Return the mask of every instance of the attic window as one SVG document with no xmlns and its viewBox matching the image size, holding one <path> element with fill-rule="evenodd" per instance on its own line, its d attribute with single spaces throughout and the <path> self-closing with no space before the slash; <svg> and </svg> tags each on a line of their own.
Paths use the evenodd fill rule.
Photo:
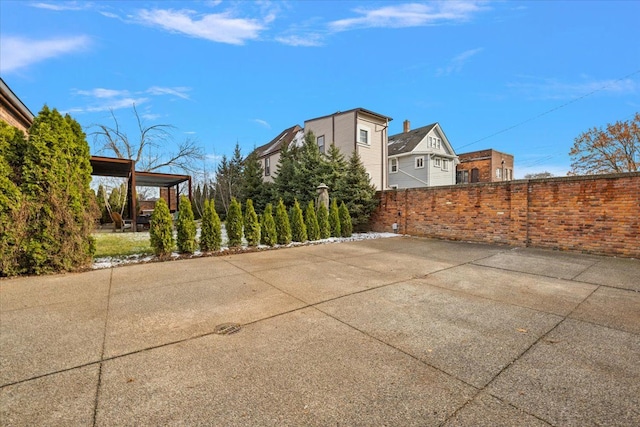
<svg viewBox="0 0 640 427">
<path fill-rule="evenodd" d="M 359 142 L 363 144 L 369 144 L 368 133 L 368 131 L 364 129 L 360 129 L 359 132 Z"/>
</svg>

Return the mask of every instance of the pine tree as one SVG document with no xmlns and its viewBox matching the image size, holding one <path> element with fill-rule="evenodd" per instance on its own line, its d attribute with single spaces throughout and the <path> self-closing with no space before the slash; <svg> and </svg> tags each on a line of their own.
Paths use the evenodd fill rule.
<svg viewBox="0 0 640 427">
<path fill-rule="evenodd" d="M 331 144 L 328 151 L 326 159 L 327 162 L 328 172 L 325 183 L 329 188 L 331 197 L 341 200 L 344 200 L 343 194 L 343 190 L 345 183 L 345 177 L 347 170 L 347 163 L 344 156 L 334 144 Z"/>
<path fill-rule="evenodd" d="M 276 224 L 272 212 L 272 207 L 271 203 L 268 203 L 262 216 L 261 243 L 270 246 L 274 246 L 277 242 L 277 237 Z"/>
<path fill-rule="evenodd" d="M 292 240 L 299 242 L 305 242 L 308 240 L 306 227 L 302 211 L 299 204 L 297 200 L 295 200 L 291 212 L 291 222 Z"/>
<path fill-rule="evenodd" d="M 215 196 L 216 204 L 219 214 L 226 216 L 230 207 L 231 198 L 241 198 L 241 191 L 243 171 L 243 160 L 239 144 L 237 142 L 234 151 L 233 157 L 229 160 L 225 155 L 222 160 L 216 171 L 216 189 Z"/>
<path fill-rule="evenodd" d="M 106 192 L 104 186 L 100 183 L 96 197 L 96 201 L 99 207 L 101 212 L 100 219 L 100 223 L 103 224 L 111 222 L 111 219 L 105 203 Z"/>
<path fill-rule="evenodd" d="M 234 198 L 232 197 L 226 221 L 226 228 L 229 247 L 237 247 L 241 246 L 242 241 L 243 225 L 242 208 L 240 203 Z"/>
<path fill-rule="evenodd" d="M 321 239 L 328 239 L 331 235 L 331 229 L 329 221 L 329 214 L 327 208 L 323 203 L 318 206 L 318 211 L 317 215 L 319 227 L 319 235 Z"/>
<path fill-rule="evenodd" d="M 299 195 L 297 183 L 299 180 L 300 173 L 298 159 L 298 154 L 299 148 L 292 144 L 288 146 L 283 146 L 277 166 L 277 172 L 274 181 L 274 186 L 275 192 L 283 201 L 286 205 L 292 205 L 294 201 Z"/>
<path fill-rule="evenodd" d="M 352 233 L 352 223 L 350 215 L 348 210 L 344 202 L 342 202 L 339 208 L 339 215 L 340 223 L 341 237 L 351 237 Z"/>
<path fill-rule="evenodd" d="M 334 198 L 331 203 L 329 213 L 329 217 L 330 231 L 331 237 L 341 237 L 341 231 L 339 214 L 339 210 L 336 199 Z"/>
<path fill-rule="evenodd" d="M 165 256 L 170 255 L 174 247 L 173 230 L 173 221 L 167 204 L 165 200 L 161 198 L 156 201 L 156 204 L 150 219 L 150 244 L 157 256 Z"/>
<path fill-rule="evenodd" d="M 253 206 L 253 202 L 251 199 L 247 199 L 245 207 L 244 224 L 244 234 L 247 241 L 248 246 L 257 246 L 260 241 L 260 224 L 256 213 Z"/>
<path fill-rule="evenodd" d="M 202 251 L 207 252 L 216 251 L 220 250 L 222 242 L 221 223 L 218 215 L 215 209 L 214 202 L 213 200 L 210 201 L 205 199 L 203 215 L 201 227 L 201 234 L 200 247 Z"/>
<path fill-rule="evenodd" d="M 318 147 L 316 137 L 312 132 L 308 132 L 305 136 L 305 140 L 303 146 L 299 149 L 298 164 L 298 175 L 295 183 L 297 187 L 296 195 L 300 203 L 305 204 L 315 199 L 317 187 L 327 179 L 329 175 L 329 167 Z"/>
<path fill-rule="evenodd" d="M 354 152 L 349 159 L 343 186 L 341 192 L 341 200 L 345 202 L 352 219 L 354 228 L 361 229 L 367 225 L 370 216 L 378 205 L 378 201 L 375 196 L 376 192 L 375 187 L 371 183 L 370 178 L 366 171 L 366 169 L 362 163 L 358 154 Z"/>
<path fill-rule="evenodd" d="M 317 218 L 313 201 L 310 201 L 307 206 L 305 213 L 305 222 L 307 230 L 307 236 L 310 241 L 314 241 L 320 239 L 320 230 Z"/>
<path fill-rule="evenodd" d="M 177 231 L 177 243 L 178 251 L 182 253 L 193 253 L 196 248 L 196 233 L 197 229 L 190 201 L 187 196 L 181 196 L 180 200 L 178 216 L 176 227 Z"/>
<path fill-rule="evenodd" d="M 243 172 L 241 190 L 241 201 L 244 202 L 249 199 L 251 199 L 254 205 L 254 209 L 257 211 L 262 212 L 269 200 L 269 195 L 267 191 L 265 183 L 263 180 L 264 171 L 255 151 L 244 159 L 243 166 Z"/>
<path fill-rule="evenodd" d="M 284 204 L 282 199 L 280 199 L 276 208 L 275 225 L 276 227 L 277 243 L 281 245 L 285 245 L 291 243 L 292 234 L 289 219 L 286 208 Z"/>
</svg>

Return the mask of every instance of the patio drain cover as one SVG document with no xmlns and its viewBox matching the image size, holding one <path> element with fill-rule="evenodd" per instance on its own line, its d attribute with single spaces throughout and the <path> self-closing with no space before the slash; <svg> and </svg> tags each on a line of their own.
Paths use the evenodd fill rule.
<svg viewBox="0 0 640 427">
<path fill-rule="evenodd" d="M 214 330 L 214 333 L 220 335 L 230 335 L 240 331 L 241 327 L 239 324 L 235 323 L 224 323 L 216 326 Z"/>
</svg>

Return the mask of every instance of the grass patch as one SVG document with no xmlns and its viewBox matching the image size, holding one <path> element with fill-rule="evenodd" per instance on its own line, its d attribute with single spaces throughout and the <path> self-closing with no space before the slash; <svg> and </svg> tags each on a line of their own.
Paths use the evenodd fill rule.
<svg viewBox="0 0 640 427">
<path fill-rule="evenodd" d="M 137 254 L 154 254 L 150 244 L 149 232 L 139 232 L 137 233 L 94 233 L 93 236 L 96 240 L 96 249 L 95 258 L 108 257 L 115 257 L 132 255 Z"/>
</svg>

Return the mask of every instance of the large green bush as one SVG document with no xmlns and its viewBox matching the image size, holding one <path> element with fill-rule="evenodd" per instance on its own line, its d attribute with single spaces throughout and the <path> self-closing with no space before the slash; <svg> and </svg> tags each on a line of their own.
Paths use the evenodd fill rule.
<svg viewBox="0 0 640 427">
<path fill-rule="evenodd" d="M 277 234 L 275 221 L 273 217 L 272 211 L 272 207 L 271 203 L 268 203 L 262 216 L 261 233 L 261 243 L 270 246 L 274 246 L 277 242 Z"/>
<path fill-rule="evenodd" d="M 247 241 L 248 246 L 252 247 L 258 245 L 260 241 L 260 224 L 256 213 L 253 206 L 253 202 L 251 199 L 247 199 L 246 202 L 244 220 L 244 234 Z"/>
<path fill-rule="evenodd" d="M 240 247 L 242 242 L 243 224 L 242 209 L 240 203 L 234 198 L 232 198 L 230 204 L 226 220 L 226 229 L 229 247 Z"/>
<path fill-rule="evenodd" d="M 173 227 L 173 220 L 166 201 L 161 198 L 156 201 L 155 207 L 150 219 L 150 244 L 157 256 L 165 256 L 170 255 L 174 248 Z"/>
<path fill-rule="evenodd" d="M 341 237 L 341 227 L 339 214 L 339 210 L 336 199 L 334 198 L 331 203 L 329 213 L 329 220 L 331 237 Z"/>
<path fill-rule="evenodd" d="M 201 227 L 200 247 L 202 251 L 207 252 L 220 250 L 222 242 L 221 223 L 220 219 L 215 209 L 214 200 L 205 200 Z"/>
<path fill-rule="evenodd" d="M 277 243 L 281 245 L 285 245 L 291 242 L 292 235 L 291 230 L 289 219 L 286 208 L 281 198 L 276 208 L 275 224 L 276 228 L 277 239 Z"/>
<path fill-rule="evenodd" d="M 297 200 L 294 200 L 294 204 L 292 208 L 291 219 L 290 225 L 291 223 L 292 240 L 299 242 L 307 242 L 307 232 L 305 223 L 302 211 L 299 204 Z"/>
<path fill-rule="evenodd" d="M 178 216 L 176 227 L 177 231 L 177 247 L 179 252 L 184 253 L 193 253 L 196 248 L 196 235 L 197 227 L 195 222 L 190 200 L 185 196 L 181 196 L 180 200 Z"/>
<path fill-rule="evenodd" d="M 317 216 L 319 228 L 319 235 L 321 239 L 328 239 L 331 235 L 331 229 L 329 221 L 329 213 L 325 205 L 321 203 L 318 207 L 318 211 Z"/>
<path fill-rule="evenodd" d="M 309 240 L 314 241 L 320 239 L 320 230 L 315 210 L 314 202 L 310 201 L 307 206 L 305 213 L 305 222 L 307 230 L 307 236 Z"/>
<path fill-rule="evenodd" d="M 351 237 L 353 228 L 351 218 L 348 210 L 344 202 L 342 202 L 339 208 L 339 215 L 340 223 L 341 237 Z"/>
</svg>

